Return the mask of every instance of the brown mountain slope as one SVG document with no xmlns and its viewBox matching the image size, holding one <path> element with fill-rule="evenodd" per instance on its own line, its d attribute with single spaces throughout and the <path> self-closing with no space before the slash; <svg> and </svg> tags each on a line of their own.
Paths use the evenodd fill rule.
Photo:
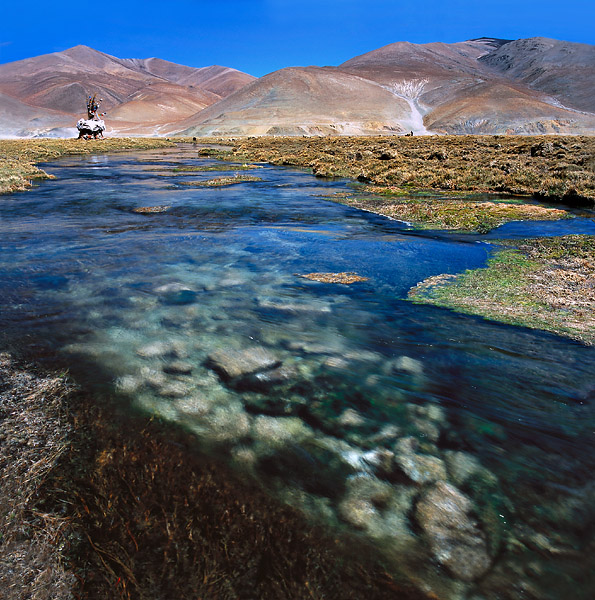
<svg viewBox="0 0 595 600">
<path fill-rule="evenodd" d="M 487 63 L 489 57 L 505 51 L 513 42 L 488 37 L 451 44 L 438 43 L 422 44 L 397 42 L 354 58 L 337 67 L 283 69 L 262 78 L 183 122 L 184 132 L 192 135 L 337 134 L 397 133 L 413 130 L 416 134 L 435 133 L 590 133 L 594 131 L 595 116 L 565 107 L 562 102 L 539 90 L 528 87 L 521 77 L 506 76 Z"/>
<path fill-rule="evenodd" d="M 180 124 L 186 135 L 267 135 L 377 134 L 382 132 L 404 133 L 409 111 L 408 104 L 377 83 L 328 67 L 284 68 L 265 76 Z"/>
<path fill-rule="evenodd" d="M 458 90 L 453 96 L 430 111 L 425 119 L 426 126 L 433 131 L 454 134 L 522 134 L 526 135 L 555 133 L 580 134 L 586 131 L 595 131 L 595 115 L 579 115 L 567 110 L 539 100 L 529 91 L 506 84 L 481 82 Z"/>
<path fill-rule="evenodd" d="M 72 126 L 83 115 L 87 95 L 97 93 L 104 99 L 100 109 L 108 113 L 108 124 L 117 129 L 132 124 L 147 124 L 147 133 L 154 131 L 154 126 L 179 121 L 215 102 L 243 86 L 255 78 L 235 70 L 217 66 L 197 69 L 157 59 L 120 59 L 84 46 L 77 46 L 64 51 L 0 65 L 0 93 L 31 106 L 73 115 L 60 124 Z M 16 125 L 27 129 L 27 119 L 24 115 Z M 55 123 L 47 114 L 46 124 L 49 128 Z"/>
<path fill-rule="evenodd" d="M 544 92 L 553 96 L 566 106 L 589 112 L 595 112 L 595 46 L 537 37 L 518 40 L 509 43 L 478 59 L 482 64 L 507 77 L 523 83 L 534 89 Z"/>
</svg>

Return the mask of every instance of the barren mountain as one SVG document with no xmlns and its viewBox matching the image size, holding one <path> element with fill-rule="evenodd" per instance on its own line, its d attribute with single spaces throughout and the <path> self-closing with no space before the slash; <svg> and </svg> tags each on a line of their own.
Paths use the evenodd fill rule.
<svg viewBox="0 0 595 600">
<path fill-rule="evenodd" d="M 335 135 L 455 133 L 518 134 L 549 133 L 594 133 L 595 125 L 595 46 L 538 38 L 515 40 L 483 38 L 450 44 L 396 42 L 348 60 L 337 67 L 295 67 L 278 70 L 258 80 L 231 68 L 216 66 L 194 68 L 158 59 L 120 59 L 83 46 L 0 66 L 0 134 L 9 135 L 65 131 L 59 127 L 71 127 L 84 113 L 86 95 L 97 92 L 104 100 L 100 109 L 106 112 L 110 133 L 161 134 L 180 132 L 191 135 Z"/>
<path fill-rule="evenodd" d="M 49 127 L 59 127 L 67 122 L 71 125 L 72 118 L 64 113 L 40 108 L 27 105 L 20 101 L 4 94 L 0 93 L 0 133 L 5 136 L 15 137 L 19 137 L 37 133 L 45 130 Z"/>
<path fill-rule="evenodd" d="M 553 52 L 550 41 L 541 39 L 512 41 L 490 38 L 481 38 L 452 44 L 439 43 L 421 44 L 397 42 L 351 59 L 337 67 L 283 69 L 260 79 L 181 123 L 185 133 L 194 135 L 219 134 L 330 134 L 400 133 L 413 130 L 416 134 L 433 133 L 526 133 L 590 133 L 595 131 L 595 115 L 571 108 L 578 105 L 567 100 L 576 90 L 582 107 L 594 100 L 585 91 L 594 89 L 595 60 L 590 59 L 595 47 L 558 41 Z M 556 56 L 565 52 L 564 74 L 556 65 Z M 526 65 L 539 65 L 539 76 Z"/>
<path fill-rule="evenodd" d="M 229 68 L 216 66 L 200 68 L 193 68 L 157 59 L 120 59 L 84 46 L 78 46 L 64 51 L 0 65 L 0 92 L 3 96 L 1 107 L 18 102 L 30 108 L 38 122 L 30 125 L 27 110 L 12 111 L 14 116 L 10 128 L 14 130 L 37 130 L 58 125 L 72 127 L 85 112 L 86 97 L 97 92 L 104 100 L 100 109 L 108 113 L 108 124 L 119 131 L 156 132 L 163 125 L 181 120 L 220 100 L 253 80 L 251 76 Z M 56 118 L 55 111 L 64 114 L 62 120 Z"/>
<path fill-rule="evenodd" d="M 270 74 L 248 85 L 229 97 L 202 111 L 193 117 L 179 124 L 186 127 L 186 133 L 190 135 L 300 135 L 349 134 L 354 135 L 386 133 L 404 133 L 409 125 L 409 106 L 405 101 L 375 82 L 352 75 L 331 67 L 307 67 L 303 68 L 287 68 Z"/>
<path fill-rule="evenodd" d="M 480 58 L 480 62 L 507 77 L 523 83 L 534 89 L 550 94 L 566 106 L 593 113 L 595 109 L 595 46 L 538 37 L 513 41 L 493 52 Z"/>
</svg>

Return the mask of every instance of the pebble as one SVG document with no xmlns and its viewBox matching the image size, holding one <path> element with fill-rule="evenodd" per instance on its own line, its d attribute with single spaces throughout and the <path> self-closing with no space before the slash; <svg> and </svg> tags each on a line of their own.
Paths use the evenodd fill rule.
<svg viewBox="0 0 595 600">
<path fill-rule="evenodd" d="M 450 478 L 456 485 L 461 485 L 476 473 L 482 469 L 482 466 L 476 458 L 469 454 L 461 451 L 446 451 L 444 454 L 444 458 Z"/>
</svg>

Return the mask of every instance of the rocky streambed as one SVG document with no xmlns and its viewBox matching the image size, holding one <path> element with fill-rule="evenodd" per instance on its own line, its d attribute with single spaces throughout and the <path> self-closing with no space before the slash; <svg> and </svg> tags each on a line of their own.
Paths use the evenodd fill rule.
<svg viewBox="0 0 595 600">
<path fill-rule="evenodd" d="M 216 190 L 183 186 L 182 166 L 221 164 L 197 155 L 192 146 L 163 153 L 67 160 L 51 165 L 59 178 L 15 199 L 4 212 L 2 247 L 3 302 L 2 325 L 6 344 L 55 358 L 100 399 L 108 397 L 133 412 L 154 416 L 187 431 L 203 454 L 223 459 L 247 480 L 255 480 L 279 500 L 302 510 L 307 518 L 372 543 L 384 555 L 388 569 L 410 580 L 421 592 L 443 598 L 537 598 L 590 597 L 592 498 L 593 349 L 549 334 L 497 324 L 406 301 L 409 288 L 430 277 L 482 266 L 493 249 L 479 237 L 414 232 L 404 225 L 320 199 L 320 193 L 344 189 L 343 181 L 321 182 L 304 173 L 273 167 L 258 168 L 259 179 Z M 191 170 L 187 176 L 194 181 L 202 171 Z"/>
</svg>

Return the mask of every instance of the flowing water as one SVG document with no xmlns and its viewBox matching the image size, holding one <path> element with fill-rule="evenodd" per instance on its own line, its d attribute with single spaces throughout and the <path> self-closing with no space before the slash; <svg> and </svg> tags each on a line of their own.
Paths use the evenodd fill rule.
<svg viewBox="0 0 595 600">
<path fill-rule="evenodd" d="M 183 186 L 183 182 L 206 180 L 223 173 L 172 171 L 178 165 L 217 166 L 233 176 L 233 165 L 198 158 L 191 145 L 173 150 L 63 159 L 45 167 L 58 177 L 31 191 L 3 198 L 0 207 L 0 322 L 3 346 L 56 356 L 81 381 L 101 395 L 117 396 L 126 406 L 168 419 L 193 433 L 201 450 L 225 457 L 240 470 L 258 478 L 276 495 L 335 527 L 354 530 L 374 541 L 399 568 L 442 598 L 591 598 L 594 588 L 588 574 L 593 550 L 595 349 L 550 334 L 504 325 L 406 301 L 407 290 L 429 276 L 481 267 L 493 250 L 488 239 L 594 231 L 593 221 L 580 219 L 552 224 L 511 224 L 485 237 L 410 230 L 409 226 L 329 201 L 324 195 L 348 189 L 347 181 L 322 181 L 300 171 L 264 166 L 245 172 L 263 180 L 219 188 Z M 311 281 L 300 276 L 310 272 L 355 272 L 368 280 L 346 285 Z M 162 213 L 137 214 L 134 208 L 164 206 Z"/>
</svg>

